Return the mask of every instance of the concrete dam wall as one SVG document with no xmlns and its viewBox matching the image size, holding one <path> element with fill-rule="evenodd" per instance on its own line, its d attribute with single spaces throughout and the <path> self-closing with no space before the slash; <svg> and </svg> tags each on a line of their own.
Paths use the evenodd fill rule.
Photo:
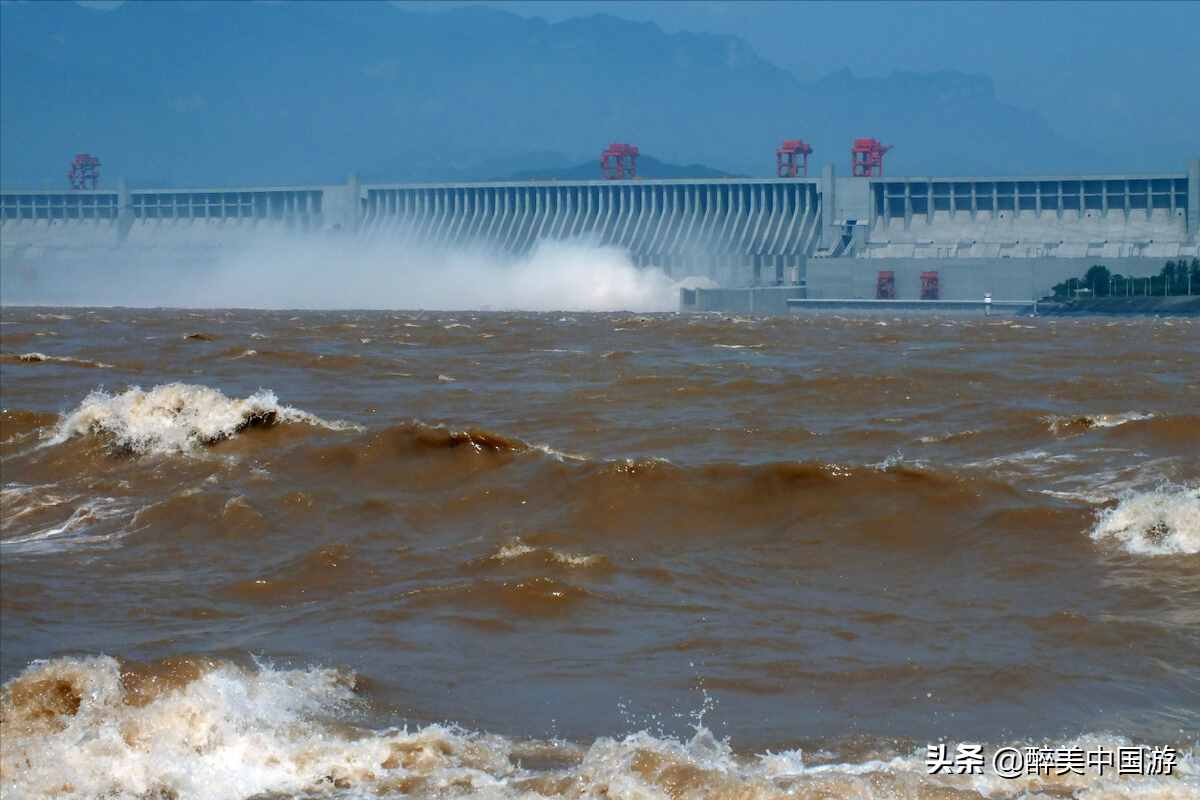
<svg viewBox="0 0 1200 800">
<path fill-rule="evenodd" d="M 205 250 L 236 247 L 266 233 L 337 236 L 363 241 L 419 242 L 424 246 L 484 245 L 508 253 L 525 254 L 538 240 L 578 238 L 627 250 L 636 264 L 657 266 L 673 274 L 707 274 L 732 283 L 795 280 L 805 257 L 816 249 L 820 235 L 820 207 L 816 181 L 792 180 L 699 181 L 685 180 L 392 185 L 362 186 L 353 180 L 345 186 L 205 191 L 162 190 L 123 192 L 4 192 L 0 199 L 0 239 L 5 259 L 60 257 L 97 248 Z"/>
<path fill-rule="evenodd" d="M 117 189 L 82 191 L 10 190 L 0 191 L 0 265 L 9 275 L 15 270 L 52 271 L 58 263 L 81 263 L 101 252 L 200 264 L 217 253 L 238 249 L 273 236 L 450 248 L 473 244 L 520 256 L 542 240 L 580 239 L 625 250 L 636 265 L 657 267 L 676 277 L 705 274 L 726 287 L 801 286 L 811 298 L 868 295 L 880 270 L 896 274 L 896 299 L 916 299 L 920 272 L 938 271 L 943 299 L 973 299 L 985 289 L 1000 299 L 1028 299 L 1097 262 L 1130 276 L 1156 273 L 1167 259 L 1200 257 L 1200 160 L 1191 161 L 1186 172 L 1162 174 L 968 178 L 946 177 L 838 177 L 830 166 L 814 178 L 539 181 L 419 184 L 363 184 L 354 178 L 341 185 L 204 189 Z"/>
</svg>

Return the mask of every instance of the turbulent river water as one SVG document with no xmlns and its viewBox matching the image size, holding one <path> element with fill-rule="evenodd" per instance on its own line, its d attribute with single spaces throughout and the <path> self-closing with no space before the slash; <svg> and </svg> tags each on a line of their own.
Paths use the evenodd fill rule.
<svg viewBox="0 0 1200 800">
<path fill-rule="evenodd" d="M 1200 786 L 1200 325 L 1187 319 L 761 318 L 615 313 L 292 312 L 5 308 L 0 336 L 0 465 L 3 469 L 0 789 L 6 797 L 248 798 L 437 796 L 642 798 L 1198 797 Z M 925 746 L 931 742 L 1071 746 L 1173 745 L 1181 754 L 1173 775 L 928 775 Z"/>
</svg>

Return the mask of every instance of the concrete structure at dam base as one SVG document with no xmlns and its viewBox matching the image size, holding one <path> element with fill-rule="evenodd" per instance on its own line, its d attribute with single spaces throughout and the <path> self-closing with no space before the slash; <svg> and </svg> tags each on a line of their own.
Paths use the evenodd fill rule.
<svg viewBox="0 0 1200 800">
<path fill-rule="evenodd" d="M 869 299 L 846 297 L 815 299 L 807 297 L 804 287 L 779 287 L 713 288 L 680 289 L 679 310 L 685 313 L 707 313 L 759 315 L 818 313 L 859 314 L 869 315 L 918 313 L 937 314 L 965 314 L 977 316 L 1025 316 L 1038 314 L 1038 300 L 1007 301 L 978 299 L 972 300 Z"/>
<path fill-rule="evenodd" d="M 759 315 L 788 313 L 788 300 L 805 298 L 805 288 L 797 286 L 777 286 L 773 287 L 711 288 L 680 289 L 679 310 L 685 312 L 715 312 Z"/>
<path fill-rule="evenodd" d="M 1200 258 L 1200 159 L 1193 159 L 1182 173 L 975 177 L 841 177 L 827 164 L 819 177 L 509 181 L 469 183 L 365 184 L 353 177 L 341 185 L 222 189 L 180 189 L 0 190 L 0 290 L 53 283 L 60 269 L 103 268 L 106 256 L 150 271 L 195 268 L 271 242 L 328 243 L 351 259 L 362 248 L 399 258 L 419 247 L 443 251 L 469 247 L 519 260 L 544 241 L 576 240 L 624 251 L 634 266 L 658 268 L 676 279 L 704 275 L 728 291 L 694 295 L 700 305 L 727 303 L 759 314 L 787 308 L 787 299 L 877 299 L 886 274 L 887 298 L 979 301 L 989 292 L 995 301 L 1032 301 L 1097 263 L 1126 276 L 1156 275 L 1168 260 Z"/>
</svg>

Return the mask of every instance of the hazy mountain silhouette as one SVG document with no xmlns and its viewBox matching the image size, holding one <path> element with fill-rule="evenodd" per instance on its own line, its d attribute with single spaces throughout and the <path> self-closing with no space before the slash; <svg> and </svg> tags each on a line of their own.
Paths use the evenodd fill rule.
<svg viewBox="0 0 1200 800">
<path fill-rule="evenodd" d="M 732 177 L 731 174 L 699 164 L 680 165 L 668 163 L 642 153 L 637 160 L 637 175 L 643 178 L 711 178 Z M 595 180 L 601 177 L 598 157 L 582 164 L 563 167 L 552 165 L 540 168 L 519 171 L 503 177 L 512 180 L 556 179 L 561 180 Z"/>
<path fill-rule="evenodd" d="M 814 168 L 830 160 L 845 174 L 853 137 L 874 135 L 895 146 L 887 161 L 889 174 L 1017 172 L 1116 169 L 1109 159 L 1063 140 L 1036 114 L 998 102 L 990 78 L 945 72 L 865 79 L 843 71 L 808 84 L 762 58 L 736 36 L 665 32 L 656 26 L 601 15 L 551 24 L 480 6 L 419 13 L 384 4 L 130 3 L 106 14 L 62 4 L 29 3 L 0 5 L 0 160 L 5 184 L 59 185 L 72 154 L 86 150 L 102 157 L 106 180 L 122 174 L 135 183 L 152 177 L 178 185 L 281 184 L 340 181 L 354 171 L 374 181 L 479 179 L 515 175 L 595 176 L 598 153 L 609 141 L 630 141 L 669 164 L 709 164 L 712 170 L 747 175 L 772 175 L 775 148 L 782 139 L 802 137 L 815 147 Z M 652 176 L 653 160 L 644 159 L 641 174 Z"/>
</svg>

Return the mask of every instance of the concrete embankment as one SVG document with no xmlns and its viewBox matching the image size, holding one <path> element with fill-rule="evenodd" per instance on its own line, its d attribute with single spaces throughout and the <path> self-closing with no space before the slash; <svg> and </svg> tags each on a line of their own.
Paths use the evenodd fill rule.
<svg viewBox="0 0 1200 800">
<path fill-rule="evenodd" d="M 805 297 L 806 288 L 798 286 L 715 288 L 682 289 L 680 293 L 680 312 L 697 312 L 742 313 L 765 315 L 772 314 L 822 313 L 879 315 L 914 314 L 962 314 L 984 316 L 1022 316 L 1036 314 L 1037 308 L 1032 301 L 934 300 L 887 300 L 852 298 L 828 298 L 810 299 Z"/>
<path fill-rule="evenodd" d="M 1086 314 L 1115 315 L 1153 315 L 1200 316 L 1200 296 L 1140 297 L 1115 297 L 1082 299 L 1063 303 L 1045 302 L 1039 303 L 1038 310 L 1039 314 L 1052 316 Z"/>
<path fill-rule="evenodd" d="M 860 299 L 851 298 L 847 299 L 787 299 L 788 310 L 793 313 L 826 312 L 873 314 L 971 314 L 983 316 L 1000 316 L 1029 315 L 1035 313 L 1034 303 L 1021 301 L 935 300 L 902 300 Z"/>
</svg>

